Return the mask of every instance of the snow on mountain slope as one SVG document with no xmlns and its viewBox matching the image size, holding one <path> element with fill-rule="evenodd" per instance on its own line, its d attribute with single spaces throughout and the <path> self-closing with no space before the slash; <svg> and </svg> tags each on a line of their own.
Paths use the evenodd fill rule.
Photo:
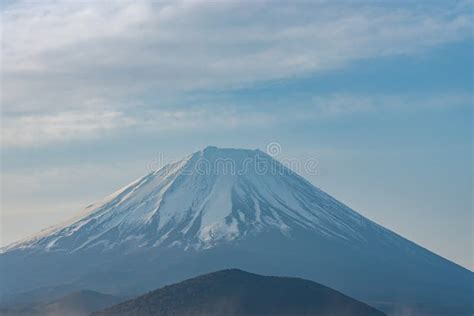
<svg viewBox="0 0 474 316">
<path fill-rule="evenodd" d="M 366 219 L 323 192 L 264 153 L 258 150 L 221 149 L 214 147 L 208 147 L 180 161 L 166 166 L 139 179 L 109 196 L 102 201 L 89 207 L 82 213 L 70 221 L 42 232 L 32 237 L 7 247 L 3 251 L 14 249 L 30 249 L 42 251 L 59 251 L 74 252 L 93 248 L 106 250 L 128 245 L 139 247 L 158 247 L 209 248 L 221 243 L 243 238 L 248 235 L 270 230 L 275 230 L 290 238 L 294 229 L 304 229 L 331 239 L 338 239 L 351 243 L 365 243 L 367 239 L 366 232 L 385 230 Z M 388 242 L 397 242 L 395 234 L 394 239 Z"/>
<path fill-rule="evenodd" d="M 0 269 L 1 275 L 0 300 L 15 300 L 16 295 L 22 297 L 51 288 L 55 294 L 63 289 L 92 289 L 100 292 L 125 295 L 141 293 L 200 274 L 232 267 L 264 274 L 300 277 L 320 282 L 358 299 L 394 311 L 394 315 L 412 306 L 423 307 L 424 312 L 415 311 L 417 315 L 473 315 L 473 273 L 411 242 L 365 218 L 323 192 L 260 150 L 223 149 L 209 147 L 182 160 L 150 173 L 86 209 L 71 220 L 7 247 L 0 254 Z"/>
</svg>

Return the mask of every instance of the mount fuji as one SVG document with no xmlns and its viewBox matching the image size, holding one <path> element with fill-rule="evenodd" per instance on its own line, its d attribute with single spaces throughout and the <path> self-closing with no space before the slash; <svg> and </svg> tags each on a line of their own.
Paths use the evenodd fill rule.
<svg viewBox="0 0 474 316">
<path fill-rule="evenodd" d="M 89 207 L 68 222 L 52 227 L 26 239 L 3 248 L 0 255 L 1 286 L 0 293 L 2 300 L 7 301 L 16 295 L 46 290 L 52 293 L 86 289 L 121 295 L 133 295 L 204 273 L 230 268 L 238 268 L 257 273 L 306 278 L 326 285 L 393 314 L 414 312 L 418 315 L 471 315 L 473 311 L 473 273 L 411 242 L 362 216 L 322 191 L 260 150 L 225 149 L 208 147 L 183 159 L 148 174 Z"/>
</svg>

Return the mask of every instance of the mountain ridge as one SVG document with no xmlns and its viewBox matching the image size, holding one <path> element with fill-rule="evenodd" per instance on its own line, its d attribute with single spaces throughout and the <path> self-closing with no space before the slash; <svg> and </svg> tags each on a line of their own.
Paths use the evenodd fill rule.
<svg viewBox="0 0 474 316">
<path fill-rule="evenodd" d="M 198 275 L 232 266 L 256 273 L 300 277 L 322 283 L 362 301 L 417 302 L 429 305 L 443 303 L 439 298 L 461 306 L 468 316 L 472 309 L 472 272 L 451 262 L 408 240 L 364 217 L 327 194 L 268 155 L 258 150 L 223 149 L 209 147 L 142 177 L 85 210 L 84 214 L 70 222 L 26 241 L 12 245 L 0 255 L 0 264 L 5 276 L 1 295 L 21 292 L 43 286 L 71 284 L 78 288 L 88 288 L 102 292 L 131 295 Z M 69 270 L 61 271 L 60 266 L 68 266 Z M 37 273 L 30 271 L 33 264 Z"/>
<path fill-rule="evenodd" d="M 78 316 L 87 316 L 92 312 L 120 303 L 128 299 L 127 298 L 114 296 L 89 290 L 82 290 L 71 292 L 63 296 L 49 300 L 41 300 L 27 304 L 23 304 L 19 303 L 8 306 L 0 306 L 0 314 L 6 316 L 55 316 L 59 315 Z"/>
</svg>

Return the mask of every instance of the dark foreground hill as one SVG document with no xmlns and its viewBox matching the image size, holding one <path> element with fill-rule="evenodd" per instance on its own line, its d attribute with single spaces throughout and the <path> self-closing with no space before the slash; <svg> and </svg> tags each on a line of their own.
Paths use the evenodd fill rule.
<svg viewBox="0 0 474 316">
<path fill-rule="evenodd" d="M 84 316 L 88 315 L 92 312 L 105 308 L 123 301 L 126 299 L 124 298 L 105 294 L 93 291 L 85 290 L 75 292 L 48 303 L 40 303 L 29 306 L 17 307 L 13 306 L 6 308 L 0 308 L 0 315 L 5 316 Z"/>
<path fill-rule="evenodd" d="M 156 290 L 144 295 L 93 314 L 94 316 L 131 315 L 137 316 L 152 315 L 175 315 L 190 316 L 205 315 L 209 316 L 234 315 L 281 315 L 296 316 L 300 315 L 337 316 L 380 316 L 385 314 L 365 304 L 317 283 L 302 279 L 295 278 L 263 276 L 234 269 L 207 274 Z"/>
</svg>

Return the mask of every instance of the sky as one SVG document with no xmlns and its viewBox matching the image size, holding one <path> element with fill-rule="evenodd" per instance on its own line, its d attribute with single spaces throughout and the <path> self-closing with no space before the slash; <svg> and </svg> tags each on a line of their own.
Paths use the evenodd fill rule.
<svg viewBox="0 0 474 316">
<path fill-rule="evenodd" d="M 66 219 L 81 209 L 154 169 L 210 145 L 222 147 L 265 149 L 269 143 L 276 142 L 281 146 L 280 159 L 317 159 L 317 173 L 302 174 L 314 184 L 370 219 L 431 250 L 469 269 L 473 270 L 473 73 L 474 33 L 472 1 L 401 1 L 397 2 L 301 1 L 6 1 L 0 3 L 1 21 L 0 88 L 1 96 L 1 246 Z"/>
</svg>

